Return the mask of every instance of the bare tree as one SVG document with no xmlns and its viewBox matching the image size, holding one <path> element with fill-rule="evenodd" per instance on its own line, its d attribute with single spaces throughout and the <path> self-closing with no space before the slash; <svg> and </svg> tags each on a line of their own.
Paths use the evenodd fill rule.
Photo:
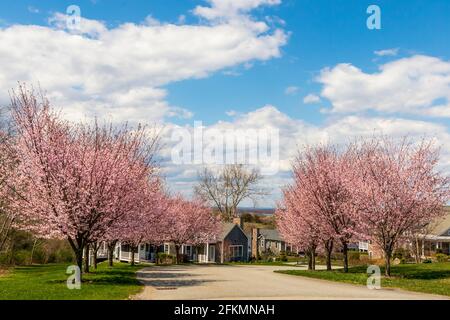
<svg viewBox="0 0 450 320">
<path fill-rule="evenodd" d="M 257 198 L 268 193 L 258 187 L 258 183 L 262 178 L 258 170 L 254 169 L 250 170 L 241 165 L 225 165 L 222 170 L 216 173 L 206 167 L 199 175 L 199 182 L 195 188 L 195 193 L 204 199 L 208 201 L 218 209 L 225 221 L 230 221 L 233 217 L 237 216 L 237 206 L 245 199 L 250 199 L 255 203 Z"/>
</svg>

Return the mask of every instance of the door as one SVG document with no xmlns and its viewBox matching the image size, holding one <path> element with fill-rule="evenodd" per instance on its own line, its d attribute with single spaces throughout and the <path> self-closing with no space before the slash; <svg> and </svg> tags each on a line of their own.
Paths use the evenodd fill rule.
<svg viewBox="0 0 450 320">
<path fill-rule="evenodd" d="M 210 245 L 209 248 L 209 252 L 208 261 L 211 262 L 215 262 L 215 245 Z"/>
</svg>

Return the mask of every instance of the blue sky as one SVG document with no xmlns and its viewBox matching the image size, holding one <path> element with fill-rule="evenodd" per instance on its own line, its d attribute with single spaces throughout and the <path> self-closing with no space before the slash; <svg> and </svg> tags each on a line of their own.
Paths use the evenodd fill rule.
<svg viewBox="0 0 450 320">
<path fill-rule="evenodd" d="M 280 127 L 283 136 L 288 136 L 289 141 L 281 141 L 293 150 L 281 154 L 282 168 L 279 175 L 273 178 L 277 186 L 288 182 L 288 163 L 292 158 L 292 153 L 299 141 L 321 141 L 323 132 L 327 133 L 327 139 L 341 140 L 355 134 L 363 135 L 376 129 L 395 135 L 406 134 L 437 136 L 444 145 L 449 134 L 450 60 L 450 0 L 400 0 L 392 1 L 370 0 L 255 0 L 259 5 L 249 8 L 245 0 L 236 0 L 237 10 L 219 6 L 221 0 L 201 1 L 152 0 L 130 1 L 87 0 L 83 1 L 19 1 L 0 3 L 0 40 L 8 41 L 23 54 L 15 56 L 4 47 L 0 52 L 0 61 L 13 75 L 0 80 L 5 92 L 0 92 L 0 102 L 5 103 L 8 89 L 15 85 L 13 81 L 39 82 L 62 108 L 67 107 L 69 117 L 91 116 L 95 113 L 117 113 L 118 119 L 133 121 L 149 117 L 173 126 L 192 126 L 195 120 L 201 120 L 205 125 L 213 127 L 225 122 L 233 125 L 254 124 Z M 83 18 L 91 22 L 90 29 L 81 35 L 72 35 L 61 26 L 61 17 L 55 16 L 73 3 L 81 8 Z M 187 191 L 195 179 L 194 169 L 187 167 L 170 167 L 166 173 L 175 189 Z M 369 30 L 366 26 L 367 6 L 377 4 L 381 10 L 382 30 Z M 195 38 L 199 31 L 194 27 L 205 27 L 205 33 L 191 43 L 202 60 L 197 62 L 195 53 L 184 60 L 184 52 L 191 54 L 189 41 L 170 31 L 183 28 L 181 35 Z M 74 37 L 84 37 L 81 51 L 61 49 L 74 45 Z M 118 89 L 106 73 L 109 67 L 126 90 Z M 199 8 L 214 8 L 214 18 L 195 10 Z M 166 74 L 158 69 L 158 60 L 169 64 Z M 50 69 L 41 68 L 48 54 L 52 63 Z M 221 52 L 214 42 L 230 41 Z M 279 193 L 275 192 L 265 205 L 273 205 Z M 106 44 L 115 50 L 98 51 L 96 47 Z M 112 39 L 123 39 L 123 52 Z M 105 56 L 98 61 L 91 61 L 100 51 Z M 137 29 L 129 30 L 122 26 L 131 22 Z M 71 81 L 73 73 L 79 70 L 82 76 Z M 443 155 L 444 167 L 450 162 L 450 156 Z M 266 29 L 257 31 L 257 22 L 264 24 Z M 156 30 L 161 33 L 162 43 L 152 32 Z M 25 30 L 15 29 L 16 25 L 26 26 Z M 103 72 L 106 76 L 89 79 Z M 228 30 L 235 38 L 227 39 Z M 138 46 L 135 39 L 144 39 Z M 61 32 L 73 37 L 63 38 Z M 209 42 L 202 45 L 203 36 Z M 412 95 L 401 94 L 410 90 Z"/>
<path fill-rule="evenodd" d="M 382 58 L 375 60 L 374 51 L 390 48 L 400 48 L 398 56 L 406 56 L 418 53 L 449 59 L 450 47 L 448 43 L 450 6 L 450 2 L 445 0 L 418 1 L 397 0 L 393 1 L 335 0 L 287 0 L 278 6 L 261 8 L 255 11 L 254 15 L 260 17 L 271 15 L 276 16 L 285 21 L 284 29 L 290 33 L 288 44 L 282 48 L 282 57 L 261 63 L 257 62 L 249 69 L 238 66 L 216 73 L 205 79 L 176 82 L 167 86 L 170 92 L 168 100 L 171 104 L 178 105 L 193 111 L 196 118 L 210 124 L 225 117 L 225 112 L 231 109 L 245 113 L 265 104 L 272 104 L 288 114 L 319 124 L 323 119 L 317 106 L 305 106 L 300 98 L 311 92 L 318 92 L 321 88 L 314 82 L 314 78 L 322 68 L 344 62 L 349 62 L 366 71 L 375 71 L 379 63 L 385 62 L 393 57 Z M 68 5 L 77 4 L 82 10 L 82 15 L 88 18 L 105 21 L 109 27 L 126 22 L 141 23 L 149 14 L 158 20 L 175 23 L 180 15 L 186 15 L 186 23 L 198 23 L 198 19 L 189 12 L 196 6 L 206 3 L 202 1 L 153 0 L 149 1 L 111 1 L 103 0 L 65 1 L 29 1 L 0 2 L 0 18 L 8 24 L 30 24 L 47 25 L 48 17 L 54 12 L 64 12 Z M 369 5 L 376 3 L 382 10 L 382 29 L 374 31 L 366 29 L 366 10 Z M 283 92 L 287 86 L 299 86 L 298 95 L 287 95 Z"/>
</svg>

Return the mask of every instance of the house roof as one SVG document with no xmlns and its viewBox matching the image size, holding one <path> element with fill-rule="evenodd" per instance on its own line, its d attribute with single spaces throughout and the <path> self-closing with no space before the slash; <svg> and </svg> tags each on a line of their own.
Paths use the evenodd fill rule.
<svg viewBox="0 0 450 320">
<path fill-rule="evenodd" d="M 226 222 L 222 224 L 222 231 L 220 235 L 219 236 L 219 241 L 223 241 L 226 237 L 233 229 L 235 227 L 239 228 L 245 235 L 247 237 L 248 237 L 240 227 L 234 223 Z"/>
<path fill-rule="evenodd" d="M 278 231 L 274 229 L 260 229 L 259 232 L 266 240 L 268 240 L 283 241 Z"/>
<path fill-rule="evenodd" d="M 450 229 L 450 213 L 448 209 L 446 209 L 447 214 L 446 215 L 446 216 L 442 218 L 435 222 L 435 224 L 430 233 L 432 235 L 439 236 L 444 235 L 445 232 Z M 446 236 L 448 235 L 446 234 L 445 234 Z"/>
</svg>

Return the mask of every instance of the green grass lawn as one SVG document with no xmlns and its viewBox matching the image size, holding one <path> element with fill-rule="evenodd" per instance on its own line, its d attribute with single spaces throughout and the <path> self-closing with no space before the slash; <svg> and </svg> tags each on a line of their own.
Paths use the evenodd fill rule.
<svg viewBox="0 0 450 320">
<path fill-rule="evenodd" d="M 381 282 L 381 287 L 389 287 L 405 289 L 406 290 L 450 296 L 450 263 L 432 263 L 428 264 L 408 264 L 392 266 L 390 278 L 382 277 Z M 349 268 L 349 273 L 344 273 L 341 269 L 330 271 L 315 271 L 297 270 L 275 271 L 275 272 L 287 274 L 348 283 L 362 285 L 366 285 L 368 276 L 366 272 L 367 267 L 363 266 Z M 384 275 L 384 269 L 382 266 L 381 271 Z"/>
<path fill-rule="evenodd" d="M 100 263 L 97 270 L 91 270 L 91 274 L 83 275 L 83 281 L 80 290 L 69 290 L 66 285 L 67 277 L 66 270 L 68 265 L 64 264 L 32 265 L 34 266 L 18 267 L 12 269 L 0 276 L 0 300 L 88 300 L 92 299 L 105 300 L 115 300 L 126 299 L 131 295 L 140 292 L 142 288 L 141 284 L 137 281 L 135 272 L 144 266 L 133 266 L 123 263 L 115 263 L 114 268 L 109 268 L 106 263 Z"/>
</svg>

